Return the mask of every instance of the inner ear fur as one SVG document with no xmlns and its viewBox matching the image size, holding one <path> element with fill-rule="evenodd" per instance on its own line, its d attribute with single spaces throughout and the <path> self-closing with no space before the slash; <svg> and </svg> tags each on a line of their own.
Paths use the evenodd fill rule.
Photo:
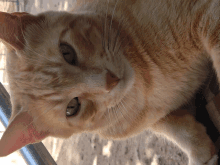
<svg viewBox="0 0 220 165">
<path fill-rule="evenodd" d="M 17 50 L 21 50 L 24 48 L 25 42 L 24 36 L 25 30 L 28 25 L 38 23 L 42 18 L 29 14 L 24 12 L 20 13 L 19 12 L 11 13 L 0 12 L 0 39 L 5 43 Z"/>
<path fill-rule="evenodd" d="M 5 156 L 6 156 L 19 149 L 28 144 L 40 142 L 41 141 L 48 136 L 49 136 L 49 132 L 47 131 L 40 131 L 35 127 L 37 126 L 33 123 L 33 119 L 31 115 L 27 112 L 20 112 L 11 120 L 9 125 L 0 140 L 0 157 Z"/>
</svg>

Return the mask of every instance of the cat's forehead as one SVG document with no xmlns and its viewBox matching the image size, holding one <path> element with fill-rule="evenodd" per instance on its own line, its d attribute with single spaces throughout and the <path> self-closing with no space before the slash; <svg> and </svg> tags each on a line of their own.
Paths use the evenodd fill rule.
<svg viewBox="0 0 220 165">
<path fill-rule="evenodd" d="M 98 21 L 94 20 L 89 16 L 80 15 L 76 15 L 64 12 L 54 12 L 46 12 L 39 15 L 39 17 L 43 17 L 42 21 L 38 24 L 34 24 L 28 27 L 25 32 L 26 44 L 25 51 L 26 55 L 31 54 L 31 50 L 35 51 L 37 56 L 38 55 L 47 53 L 49 59 L 50 55 L 55 55 L 59 50 L 59 43 L 67 43 L 76 49 L 76 51 L 82 55 L 95 54 L 95 49 L 101 49 L 100 44 L 101 46 L 101 34 L 102 29 L 99 25 Z M 56 57 L 54 60 L 60 61 L 62 57 Z"/>
</svg>

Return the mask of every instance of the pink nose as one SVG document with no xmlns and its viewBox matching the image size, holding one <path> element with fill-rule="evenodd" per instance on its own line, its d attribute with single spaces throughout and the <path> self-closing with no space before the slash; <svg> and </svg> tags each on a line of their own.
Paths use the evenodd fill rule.
<svg viewBox="0 0 220 165">
<path fill-rule="evenodd" d="M 117 76 L 115 76 L 112 72 L 108 71 L 106 75 L 106 90 L 110 91 L 117 85 L 120 80 Z"/>
</svg>

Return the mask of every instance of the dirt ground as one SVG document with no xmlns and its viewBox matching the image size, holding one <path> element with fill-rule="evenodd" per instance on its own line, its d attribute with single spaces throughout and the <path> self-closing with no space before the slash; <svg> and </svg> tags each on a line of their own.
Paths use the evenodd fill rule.
<svg viewBox="0 0 220 165">
<path fill-rule="evenodd" d="M 97 135 L 84 133 L 82 134 L 76 135 L 66 140 L 54 138 L 48 138 L 43 141 L 44 144 L 47 148 L 58 165 L 187 165 L 188 159 L 186 155 L 177 147 L 172 143 L 162 137 L 159 137 L 150 132 L 146 131 L 141 134 L 135 137 L 122 141 L 118 141 L 106 140 L 102 139 Z M 43 11 L 50 10 L 69 10 L 74 3 L 74 0 L 64 1 L 66 0 L 27 0 L 23 1 L 20 1 L 20 7 L 21 11 L 25 10 L 30 13 L 35 14 Z M 22 162 L 16 164 L 22 165 Z M 2 164 L 1 159 L 0 160 L 0 164 Z"/>
<path fill-rule="evenodd" d="M 43 142 L 56 161 L 58 165 L 187 165 L 188 160 L 185 154 L 181 151 L 172 143 L 161 137 L 156 136 L 151 133 L 146 131 L 136 137 L 132 138 L 122 141 L 116 141 L 100 139 L 98 135 L 88 134 L 84 133 L 84 134 L 74 136 L 67 140 L 65 140 L 50 138 L 47 139 Z"/>
</svg>

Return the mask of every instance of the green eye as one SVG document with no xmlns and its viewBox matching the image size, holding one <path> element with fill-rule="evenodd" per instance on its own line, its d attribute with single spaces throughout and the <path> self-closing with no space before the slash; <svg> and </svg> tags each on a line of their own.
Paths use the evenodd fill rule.
<svg viewBox="0 0 220 165">
<path fill-rule="evenodd" d="M 77 61 L 77 55 L 75 51 L 70 45 L 64 44 L 60 44 L 60 51 L 62 54 L 66 62 L 72 65 L 76 65 Z"/>
<path fill-rule="evenodd" d="M 79 113 L 80 107 L 80 103 L 79 105 L 78 97 L 77 97 L 73 99 L 69 102 L 69 103 L 66 110 L 66 115 L 67 117 L 76 115 L 77 113 L 78 111 Z"/>
</svg>

